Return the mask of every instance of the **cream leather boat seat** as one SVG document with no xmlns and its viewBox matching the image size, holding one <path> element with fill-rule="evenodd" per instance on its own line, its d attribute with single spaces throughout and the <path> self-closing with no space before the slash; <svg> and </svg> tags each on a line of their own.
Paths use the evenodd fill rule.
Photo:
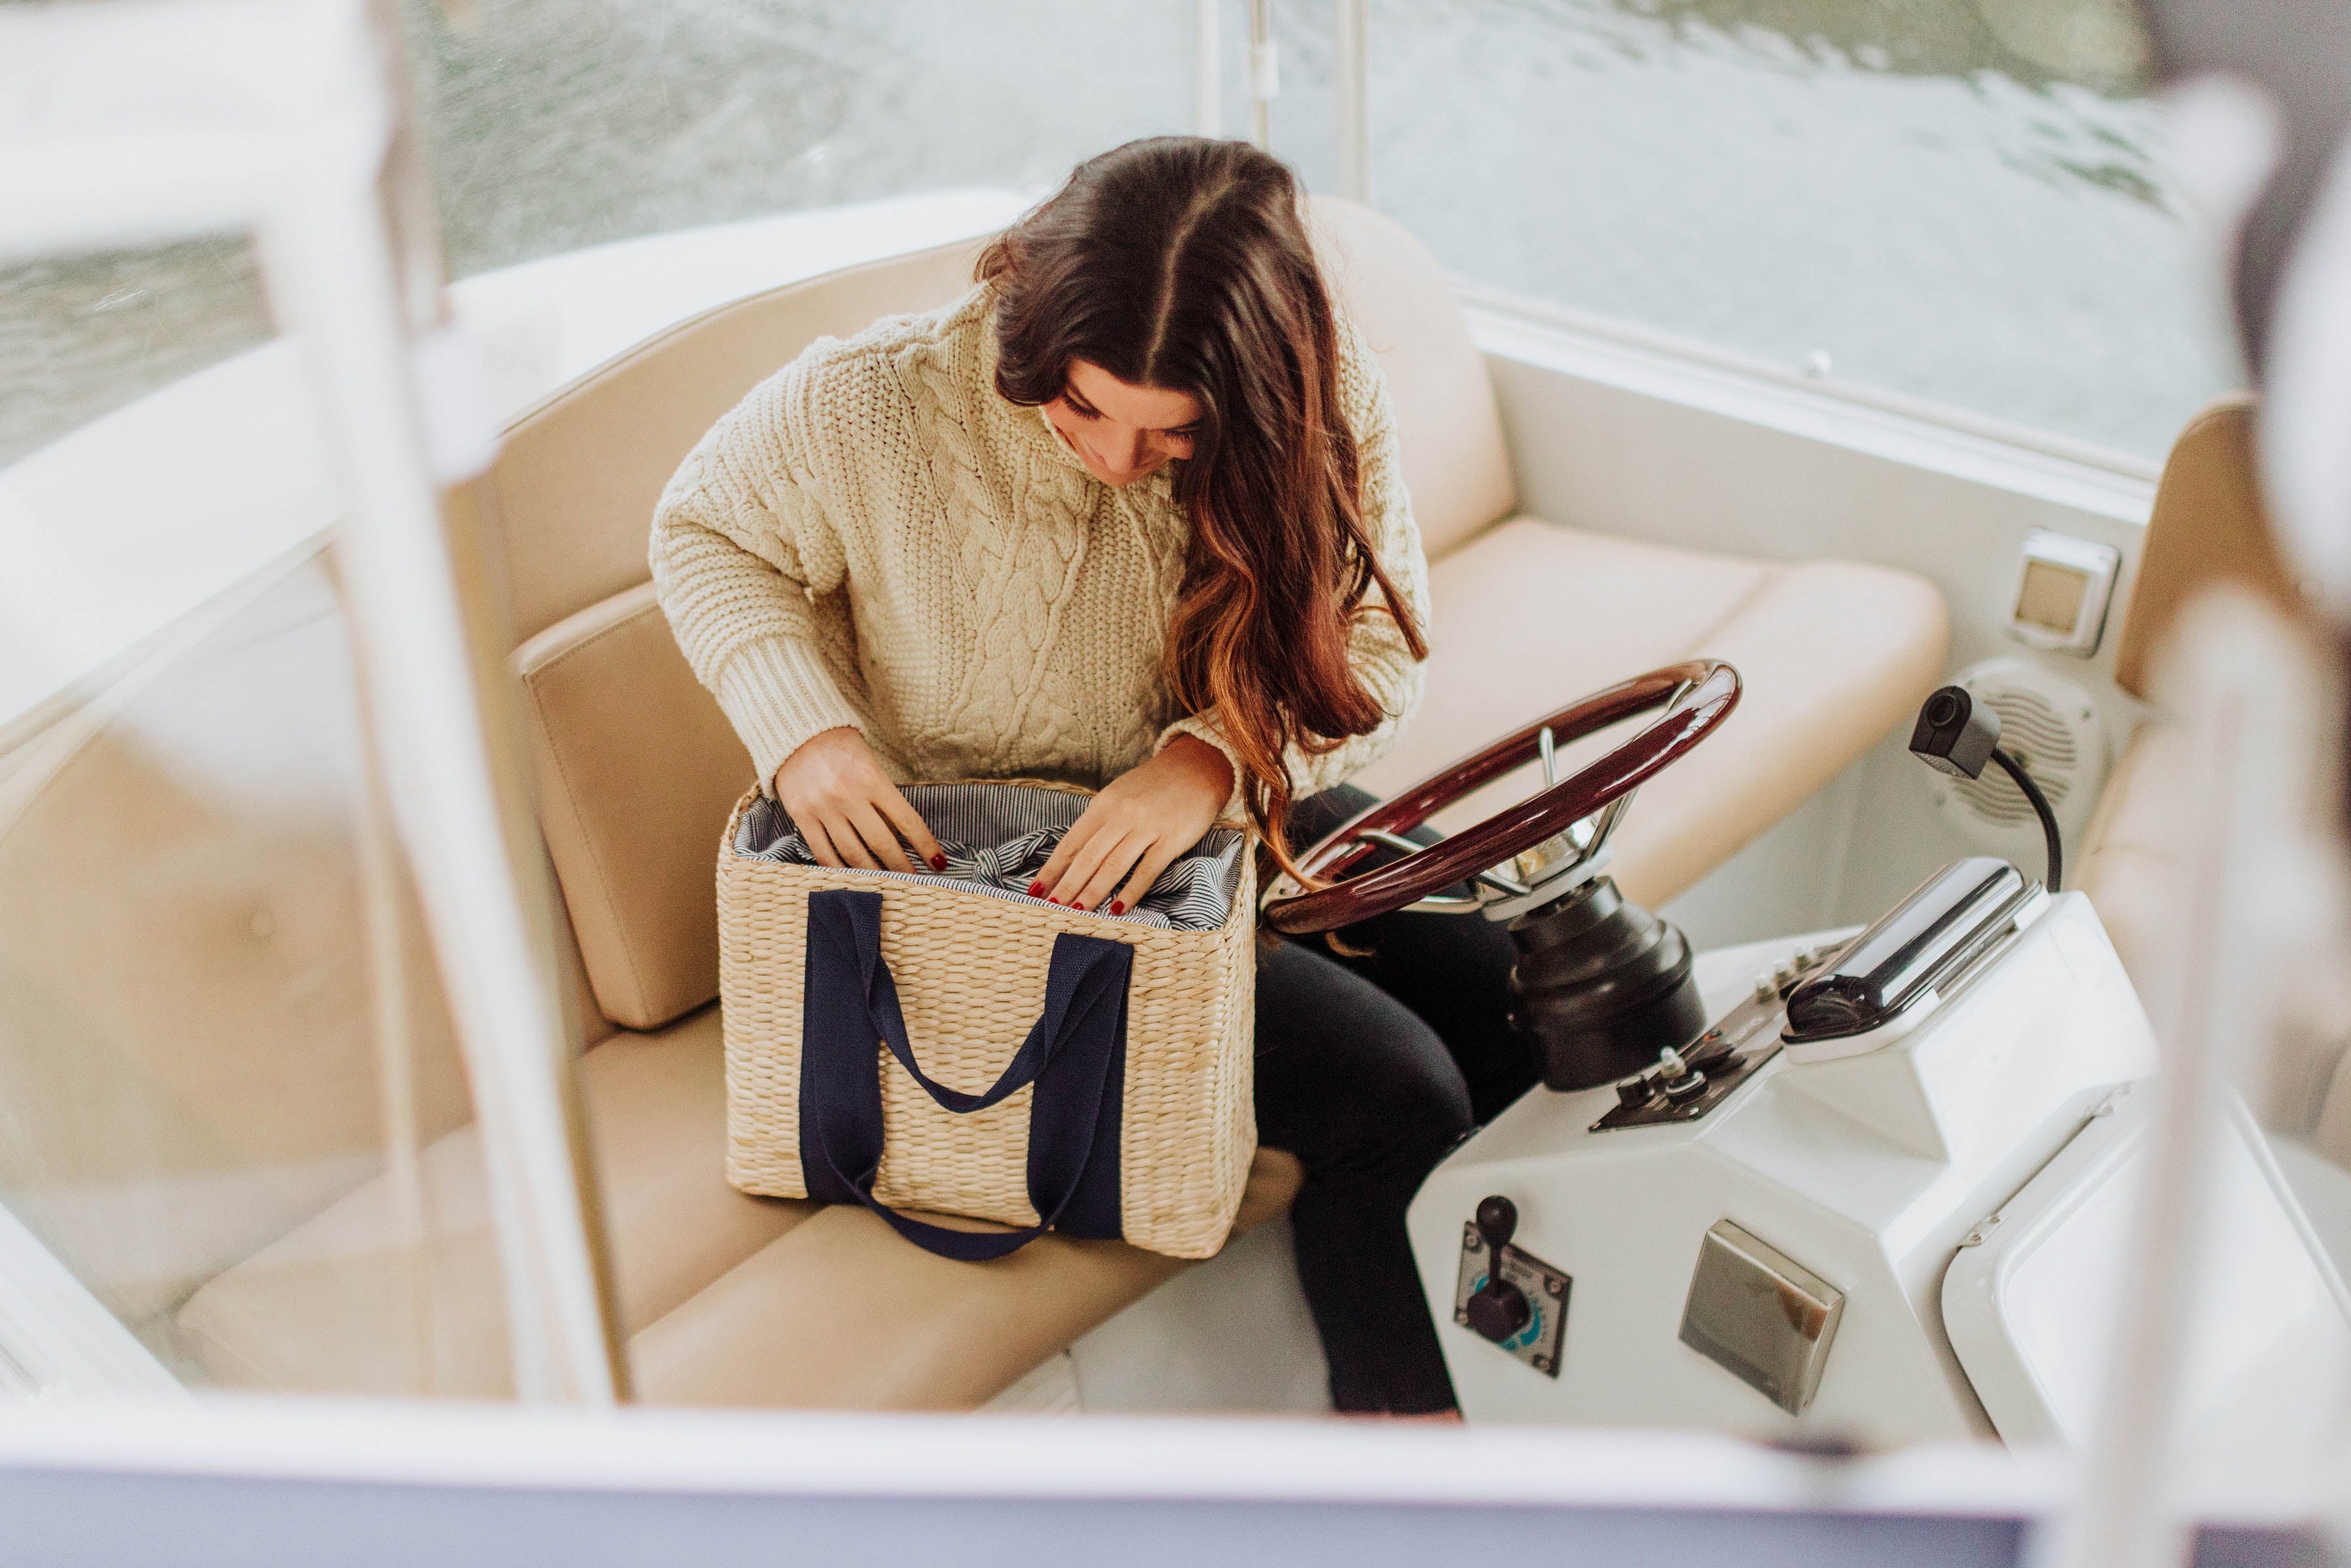
<svg viewBox="0 0 2351 1568">
<path fill-rule="evenodd" d="M 2329 658 L 2318 622 L 2276 549 L 2261 497 L 2255 455 L 2256 404 L 2241 393 L 2215 401 L 2187 423 L 2168 456 L 2153 504 L 2116 651 L 2115 683 L 2132 696 L 2151 699 L 2150 683 L 2176 615 L 2198 591 L 2223 581 L 2251 591 L 2312 630 L 2314 652 Z M 2183 843 L 2188 758 L 2181 730 L 2158 708 L 2132 733 L 2075 855 L 2069 884 L 2089 894 L 2127 968 L 2144 987 L 2161 944 L 2160 929 L 2189 895 Z M 2338 1167 L 2351 1167 L 2351 1027 L 2297 1030 L 2283 1059 L 2273 1064 L 2258 1109 L 2266 1126 L 2300 1139 Z M 2340 1005 L 2351 1013 L 2351 984 L 2346 984 Z"/>
<path fill-rule="evenodd" d="M 977 246 L 962 245 L 853 269 L 721 307 L 641 345 L 523 414 L 472 499 L 510 590 L 518 673 L 536 751 L 539 814 L 589 993 L 583 1068 L 638 1393 L 650 1400 L 957 1408 L 982 1402 L 1179 1267 L 1129 1247 L 1048 1238 L 1002 1264 L 949 1265 L 907 1246 L 868 1213 L 746 1198 L 725 1188 L 712 855 L 729 805 L 751 782 L 748 759 L 674 646 L 647 580 L 644 538 L 656 496 L 692 443 L 747 390 L 821 333 L 847 335 L 883 314 L 944 303 L 966 287 Z M 1917 704 L 1938 674 L 1947 631 L 1939 596 L 1917 578 L 1868 567 L 1740 560 L 1560 528 L 1520 515 L 1487 367 L 1437 263 L 1399 226 L 1359 206 L 1318 200 L 1315 217 L 1334 286 L 1384 361 L 1395 408 L 1406 480 L 1432 562 L 1437 621 L 1427 701 L 1372 787 L 1404 780 L 1568 697 L 1692 653 L 1733 658 L 1748 679 L 1740 712 L 1702 752 L 1647 789 L 1620 847 L 1620 875 L 1636 896 L 1658 902 L 1703 875 L 1852 761 Z M 181 1319 L 213 1365 L 277 1386 L 350 1386 L 364 1356 L 345 1326 L 370 1310 L 350 1260 L 388 1255 L 387 1195 L 366 1187 L 200 1291 Z M 1298 1177 L 1294 1160 L 1261 1151 L 1243 1224 L 1284 1208 Z M 495 1393 L 496 1323 L 468 1325 L 479 1346 L 444 1390 Z M 334 1312 L 319 1312 L 317 1259 L 344 1260 Z M 486 1232 L 471 1255 L 439 1261 L 489 1277 Z M 473 1169 L 450 1144 L 446 1169 Z"/>
</svg>

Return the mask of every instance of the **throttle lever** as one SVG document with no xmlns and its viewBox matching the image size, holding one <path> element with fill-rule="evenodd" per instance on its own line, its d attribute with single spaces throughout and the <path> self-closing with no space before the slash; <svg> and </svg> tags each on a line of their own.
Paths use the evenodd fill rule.
<svg viewBox="0 0 2351 1568">
<path fill-rule="evenodd" d="M 1534 1310 L 1522 1290 L 1503 1278 L 1503 1260 L 1519 1220 L 1515 1206 L 1506 1196 L 1490 1195 L 1479 1202 L 1473 1222 L 1488 1255 L 1486 1282 L 1471 1294 L 1464 1308 L 1470 1329 L 1499 1344 L 1520 1333 L 1532 1319 Z"/>
</svg>

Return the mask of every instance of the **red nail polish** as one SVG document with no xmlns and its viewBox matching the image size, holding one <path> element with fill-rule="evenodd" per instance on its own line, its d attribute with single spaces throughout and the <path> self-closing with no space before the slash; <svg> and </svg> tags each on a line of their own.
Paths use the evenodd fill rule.
<svg viewBox="0 0 2351 1568">
<path fill-rule="evenodd" d="M 1033 897 L 1041 896 L 1044 891 L 1044 884 L 1040 881 L 1032 881 L 1028 889 L 1028 895 Z"/>
<path fill-rule="evenodd" d="M 1056 897 L 1047 899 L 1050 904 L 1057 907 L 1061 906 L 1061 901 Z"/>
<path fill-rule="evenodd" d="M 943 871 L 946 869 L 947 863 L 946 856 L 941 853 L 930 856 L 930 863 L 934 870 Z"/>
<path fill-rule="evenodd" d="M 1123 901 L 1113 900 L 1110 906 L 1110 913 L 1113 915 L 1123 915 L 1125 912 L 1125 906 Z"/>
</svg>

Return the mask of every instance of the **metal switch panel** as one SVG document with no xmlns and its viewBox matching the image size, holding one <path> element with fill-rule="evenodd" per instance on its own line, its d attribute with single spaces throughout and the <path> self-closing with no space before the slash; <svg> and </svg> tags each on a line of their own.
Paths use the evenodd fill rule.
<svg viewBox="0 0 2351 1568">
<path fill-rule="evenodd" d="M 1711 1227 L 1702 1243 L 1679 1331 L 1680 1340 L 1743 1380 L 1789 1413 L 1801 1414 L 1813 1400 L 1842 1313 L 1844 1293 L 1727 1218 Z"/>
<path fill-rule="evenodd" d="M 1500 1277 L 1523 1291 L 1532 1310 L 1529 1321 L 1519 1333 L 1499 1345 L 1501 1350 L 1547 1376 L 1559 1377 L 1572 1277 L 1512 1245 L 1501 1248 Z M 1491 1259 L 1475 1224 L 1465 1225 L 1457 1282 L 1454 1319 L 1456 1324 L 1468 1325 L 1469 1298 L 1487 1282 Z"/>
</svg>

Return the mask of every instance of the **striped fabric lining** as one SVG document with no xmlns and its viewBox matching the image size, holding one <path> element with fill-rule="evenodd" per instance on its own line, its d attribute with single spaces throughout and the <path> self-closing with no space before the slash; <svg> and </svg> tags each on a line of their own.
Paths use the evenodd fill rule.
<svg viewBox="0 0 2351 1568">
<path fill-rule="evenodd" d="M 1029 896 L 1027 889 L 1092 798 L 1062 791 L 1002 784 L 908 785 L 902 791 L 935 836 L 949 862 L 946 872 L 909 874 L 892 872 L 862 873 L 880 880 L 950 887 L 1017 903 L 1044 904 Z M 1218 929 L 1227 922 L 1238 886 L 1243 835 L 1222 828 L 1213 830 L 1163 873 L 1136 907 L 1121 916 L 1088 911 L 1102 919 L 1182 931 Z M 739 857 L 807 865 L 816 863 L 801 835 L 778 803 L 761 796 L 743 813 L 732 852 Z"/>
</svg>

